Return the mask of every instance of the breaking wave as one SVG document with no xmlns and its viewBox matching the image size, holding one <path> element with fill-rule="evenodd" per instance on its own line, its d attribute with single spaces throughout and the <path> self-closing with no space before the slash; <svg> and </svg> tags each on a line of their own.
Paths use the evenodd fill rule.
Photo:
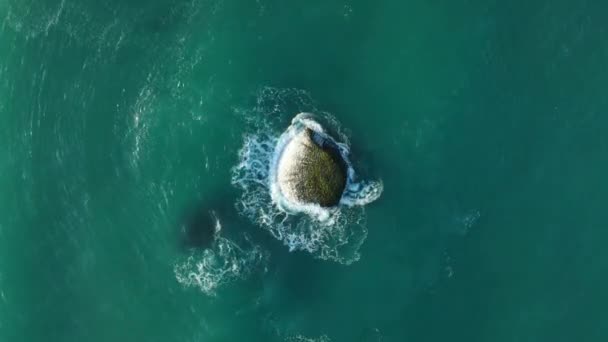
<svg viewBox="0 0 608 342">
<path fill-rule="evenodd" d="M 174 264 L 174 271 L 177 281 L 185 286 L 198 288 L 207 295 L 215 295 L 218 288 L 228 283 L 247 278 L 256 270 L 264 268 L 268 254 L 258 246 L 252 243 L 248 237 L 244 238 L 244 246 L 219 235 L 221 228 L 220 221 L 216 218 L 216 237 L 211 247 L 203 249 L 192 249 L 186 257 Z"/>
</svg>

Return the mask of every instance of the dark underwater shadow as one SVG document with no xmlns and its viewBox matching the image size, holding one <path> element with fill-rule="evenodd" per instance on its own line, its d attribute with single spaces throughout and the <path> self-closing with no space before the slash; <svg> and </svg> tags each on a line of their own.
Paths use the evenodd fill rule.
<svg viewBox="0 0 608 342">
<path fill-rule="evenodd" d="M 276 240 L 265 231 L 241 215 L 237 209 L 237 204 L 240 199 L 240 193 L 227 181 L 225 185 L 212 187 L 205 192 L 205 199 L 194 199 L 184 210 L 176 226 L 178 247 L 183 250 L 211 247 L 217 236 L 220 235 L 237 243 L 247 239 L 256 244 L 268 248 L 274 249 Z"/>
<path fill-rule="evenodd" d="M 178 245 L 181 249 L 202 248 L 209 248 L 213 243 L 218 233 L 224 235 L 235 231 L 233 221 L 238 220 L 238 213 L 234 205 L 236 197 L 228 183 L 225 188 L 221 187 L 216 187 L 206 192 L 208 199 L 200 200 L 194 200 L 189 206 L 185 208 L 177 226 L 177 239 Z"/>
<path fill-rule="evenodd" d="M 215 211 L 212 207 L 203 206 L 190 208 L 185 214 L 179 225 L 178 238 L 178 243 L 180 247 L 184 249 L 195 248 L 206 248 L 210 247 L 214 240 L 216 235 L 216 230 L 218 217 Z"/>
</svg>

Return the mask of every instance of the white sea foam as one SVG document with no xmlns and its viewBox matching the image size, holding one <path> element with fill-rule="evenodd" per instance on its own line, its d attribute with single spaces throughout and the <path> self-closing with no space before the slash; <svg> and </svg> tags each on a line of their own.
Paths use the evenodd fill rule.
<svg viewBox="0 0 608 342">
<path fill-rule="evenodd" d="M 189 255 L 182 260 L 178 261 L 174 266 L 174 272 L 177 280 L 185 286 L 192 287 L 196 287 L 206 294 L 212 296 L 216 294 L 217 289 L 223 285 L 248 277 L 253 271 L 264 267 L 267 257 L 267 253 L 258 246 L 253 244 L 249 239 L 245 239 L 248 246 L 244 247 L 229 239 L 217 235 L 212 247 L 202 250 L 192 250 Z M 218 220 L 215 228 L 217 234 L 221 230 L 221 226 Z"/>
<path fill-rule="evenodd" d="M 284 340 L 286 342 L 331 342 L 331 339 L 326 335 L 322 335 L 318 337 L 314 338 L 313 337 L 309 337 L 299 334 L 295 335 L 286 336 Z"/>
<path fill-rule="evenodd" d="M 382 183 L 374 181 L 358 181 L 349 156 L 348 140 L 331 114 L 318 111 L 314 106 L 314 102 L 306 92 L 293 89 L 264 88 L 259 94 L 255 109 L 242 111 L 246 119 L 252 123 L 252 129 L 244 138 L 244 144 L 239 153 L 239 163 L 232 169 L 232 183 L 243 191 L 237 206 L 242 213 L 286 245 L 291 251 L 298 250 L 306 251 L 321 259 L 336 261 L 345 264 L 349 264 L 359 259 L 359 248 L 367 236 L 364 210 L 362 206 L 377 199 L 382 192 Z M 284 147 L 304 127 L 309 127 L 324 134 L 327 130 L 338 135 L 335 141 L 348 165 L 348 177 L 346 189 L 338 206 L 329 208 L 325 208 L 315 204 L 294 203 L 287 200 L 278 189 L 275 172 L 279 157 Z M 300 114 L 294 118 L 290 127 L 283 134 L 278 117 L 294 111 L 299 112 L 319 112 L 318 120 L 309 114 Z M 328 130 L 319 122 L 324 122 Z M 327 133 L 327 138 L 332 139 Z"/>
<path fill-rule="evenodd" d="M 326 334 L 322 334 L 318 336 L 314 337 L 308 336 L 290 329 L 286 329 L 285 326 L 279 323 L 276 318 L 271 315 L 265 319 L 265 324 L 274 334 L 277 338 L 286 342 L 330 342 L 333 340 Z"/>
</svg>

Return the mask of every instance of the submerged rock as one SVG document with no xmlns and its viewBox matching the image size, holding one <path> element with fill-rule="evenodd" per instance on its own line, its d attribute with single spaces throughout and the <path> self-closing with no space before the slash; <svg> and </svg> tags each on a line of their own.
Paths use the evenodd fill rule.
<svg viewBox="0 0 608 342">
<path fill-rule="evenodd" d="M 317 204 L 323 207 L 330 207 L 339 204 L 341 198 L 347 183 L 347 171 L 348 167 L 340 152 L 337 144 L 324 134 L 313 130 L 309 127 L 305 127 L 290 140 L 283 150 L 278 162 L 277 179 L 280 191 L 288 200 L 297 203 Z"/>
<path fill-rule="evenodd" d="M 182 246 L 186 248 L 209 248 L 213 243 L 216 240 L 217 234 L 221 229 L 221 224 L 215 210 L 194 210 L 187 215 L 180 226 L 180 241 Z"/>
</svg>

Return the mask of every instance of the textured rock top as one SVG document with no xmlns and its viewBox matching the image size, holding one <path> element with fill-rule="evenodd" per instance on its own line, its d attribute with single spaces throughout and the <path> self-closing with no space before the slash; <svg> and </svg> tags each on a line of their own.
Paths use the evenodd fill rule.
<svg viewBox="0 0 608 342">
<path fill-rule="evenodd" d="M 291 201 L 301 203 L 314 203 L 326 207 L 336 206 L 339 202 L 347 182 L 347 166 L 340 153 L 335 143 L 309 128 L 305 128 L 288 143 L 279 159 L 277 179 L 282 193 Z"/>
</svg>

